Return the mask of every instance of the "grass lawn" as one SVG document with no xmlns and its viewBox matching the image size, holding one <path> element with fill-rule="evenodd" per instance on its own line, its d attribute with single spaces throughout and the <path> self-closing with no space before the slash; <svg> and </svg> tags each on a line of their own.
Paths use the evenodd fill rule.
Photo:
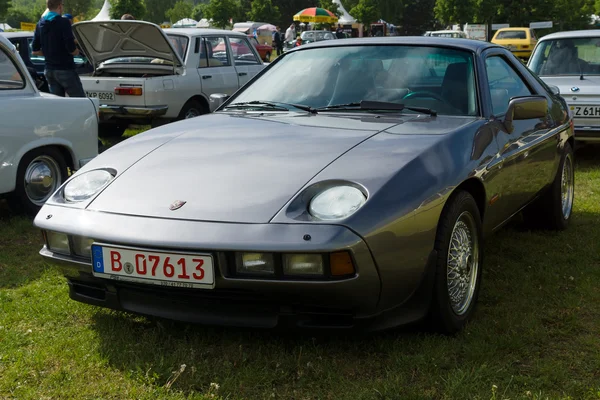
<svg viewBox="0 0 600 400">
<path fill-rule="evenodd" d="M 66 281 L 38 257 L 42 237 L 27 218 L 10 215 L 0 201 L 0 399 L 400 399 L 600 399 L 600 163 L 597 146 L 577 152 L 576 197 L 574 220 L 568 232 L 558 233 L 524 231 L 518 221 L 486 241 L 484 280 L 476 319 L 456 337 L 443 337 L 412 328 L 370 335 L 342 331 L 321 335 L 194 326 L 118 313 L 77 303 L 68 299 Z"/>
</svg>

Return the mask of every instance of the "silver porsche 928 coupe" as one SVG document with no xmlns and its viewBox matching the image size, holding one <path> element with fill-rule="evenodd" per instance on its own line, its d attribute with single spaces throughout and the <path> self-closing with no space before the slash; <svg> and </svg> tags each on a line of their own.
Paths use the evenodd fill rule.
<svg viewBox="0 0 600 400">
<path fill-rule="evenodd" d="M 73 300 L 113 309 L 198 323 L 258 327 L 292 326 L 380 329 L 429 318 L 445 333 L 458 332 L 473 314 L 481 283 L 483 239 L 522 210 L 528 223 L 551 229 L 565 229 L 570 221 L 574 197 L 573 122 L 564 100 L 503 47 L 479 41 L 416 37 L 393 37 L 320 42 L 300 47 L 281 56 L 234 96 L 213 94 L 209 100 L 220 104 L 214 113 L 151 130 L 114 146 L 78 171 L 49 199 L 34 220 L 47 239 L 40 254 L 62 267 Z"/>
</svg>

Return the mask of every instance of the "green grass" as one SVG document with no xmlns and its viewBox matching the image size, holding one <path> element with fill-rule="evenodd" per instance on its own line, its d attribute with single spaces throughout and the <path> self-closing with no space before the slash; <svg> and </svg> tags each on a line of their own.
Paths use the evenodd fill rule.
<svg viewBox="0 0 600 400">
<path fill-rule="evenodd" d="M 151 319 L 101 309 L 69 300 L 65 280 L 37 256 L 42 240 L 27 218 L 9 215 L 0 202 L 0 399 L 361 399 L 600 399 L 600 164 L 597 146 L 578 151 L 575 214 L 569 231 L 558 233 L 525 231 L 517 221 L 486 241 L 484 280 L 476 318 L 457 337 L 442 337 L 412 327 L 372 335 L 344 332 L 326 334 L 210 328 Z"/>
</svg>

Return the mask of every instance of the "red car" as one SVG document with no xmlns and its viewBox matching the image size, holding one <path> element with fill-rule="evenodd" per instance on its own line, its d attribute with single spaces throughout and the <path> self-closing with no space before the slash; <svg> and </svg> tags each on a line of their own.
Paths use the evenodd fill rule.
<svg viewBox="0 0 600 400">
<path fill-rule="evenodd" d="M 257 39 L 250 35 L 249 34 L 249 38 L 251 42 L 257 50 L 261 58 L 265 61 L 269 62 L 273 51 L 273 47 L 269 45 L 265 44 L 260 44 Z"/>
</svg>

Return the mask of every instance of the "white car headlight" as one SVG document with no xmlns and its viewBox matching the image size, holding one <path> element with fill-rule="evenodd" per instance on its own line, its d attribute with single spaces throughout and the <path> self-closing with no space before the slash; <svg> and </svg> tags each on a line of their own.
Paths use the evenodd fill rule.
<svg viewBox="0 0 600 400">
<path fill-rule="evenodd" d="M 71 180 L 64 188 L 64 198 L 69 202 L 81 202 L 87 200 L 93 196 L 106 186 L 113 178 L 113 176 L 109 171 L 103 170 L 94 170 L 82 174 Z"/>
<path fill-rule="evenodd" d="M 314 197 L 311 201 L 309 207 L 309 211 L 311 215 L 321 220 L 337 220 L 345 218 L 351 215 L 359 209 L 366 201 L 365 195 L 357 188 L 350 186 L 337 186 L 325 190 Z"/>
</svg>

